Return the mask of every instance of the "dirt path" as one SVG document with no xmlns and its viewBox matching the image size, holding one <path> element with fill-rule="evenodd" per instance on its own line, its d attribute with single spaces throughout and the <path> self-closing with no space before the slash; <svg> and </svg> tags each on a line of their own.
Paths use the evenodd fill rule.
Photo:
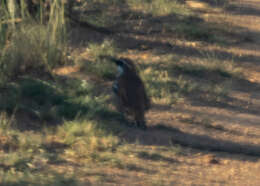
<svg viewBox="0 0 260 186">
<path fill-rule="evenodd" d="M 232 54 L 243 56 L 252 56 L 248 58 L 246 57 L 239 63 L 245 73 L 247 82 L 234 82 L 230 95 L 233 100 L 223 105 L 215 105 L 211 106 L 198 103 L 190 103 L 178 105 L 171 107 L 155 106 L 153 110 L 147 115 L 149 126 L 161 125 L 166 126 L 164 132 L 152 129 L 146 134 L 136 134 L 135 138 L 137 138 L 145 144 L 150 145 L 155 143 L 164 144 L 171 142 L 191 147 L 196 155 L 190 156 L 185 162 L 190 162 L 190 166 L 183 164 L 179 166 L 179 169 L 185 169 L 177 172 L 178 178 L 176 183 L 187 185 L 187 179 L 185 182 L 180 178 L 185 177 L 200 185 L 214 184 L 213 180 L 216 180 L 215 184 L 226 185 L 260 185 L 260 179 L 259 175 L 260 169 L 260 162 L 258 158 L 260 157 L 260 4 L 258 0 L 234 0 L 231 7 L 226 10 L 225 19 L 229 23 L 240 27 L 250 39 L 250 42 L 245 41 L 223 49 Z M 219 166 L 207 166 L 203 161 L 206 152 L 212 153 L 219 158 L 221 162 Z M 209 16 L 219 16 L 219 13 L 206 14 Z M 195 149 L 202 150 L 200 155 Z M 224 151 L 228 153 L 214 151 Z M 254 156 L 245 156 L 249 154 Z M 251 59 L 258 59 L 252 61 Z M 167 134 L 165 130 L 168 130 Z"/>
<path fill-rule="evenodd" d="M 243 62 L 239 62 L 239 66 L 246 72 L 245 75 L 249 82 L 235 82 L 230 93 L 231 101 L 223 105 L 205 105 L 194 102 L 183 105 L 175 105 L 172 107 L 166 107 L 155 105 L 153 110 L 147 115 L 149 125 L 151 126 L 160 124 L 180 130 L 188 135 L 197 135 L 206 136 L 211 139 L 218 140 L 222 140 L 239 143 L 252 144 L 256 145 L 256 148 L 260 148 L 260 76 L 260 60 L 259 64 L 246 59 Z M 226 15 L 226 19 L 236 25 L 236 24 L 244 27 L 247 29 L 248 35 L 254 42 L 248 42 L 240 43 L 227 49 L 233 54 L 237 53 L 241 56 L 250 54 L 255 57 L 260 57 L 260 5 L 257 1 L 250 0 L 252 1 L 235 1 L 230 12 Z M 255 10 L 255 14 L 252 15 L 246 12 L 251 9 Z M 213 14 L 212 16 L 218 16 Z"/>
<path fill-rule="evenodd" d="M 236 30 L 244 39 L 226 46 L 216 46 L 209 43 L 203 46 L 199 49 L 207 51 L 213 50 L 219 53 L 234 57 L 234 62 L 243 69 L 244 76 L 244 80 L 235 80 L 231 84 L 229 98 L 225 103 L 217 104 L 203 104 L 198 100 L 187 101 L 187 102 L 170 106 L 154 104 L 153 108 L 147 115 L 148 130 L 144 132 L 136 129 L 129 129 L 122 137 L 131 143 L 136 144 L 137 140 L 140 144 L 140 148 L 153 148 L 162 146 L 168 148 L 173 145 L 179 144 L 184 151 L 184 155 L 176 156 L 169 152 L 165 153 L 169 156 L 174 156 L 177 163 L 156 164 L 157 168 L 150 161 L 140 162 L 144 167 L 148 167 L 159 172 L 160 180 L 167 180 L 165 185 L 232 185 L 247 186 L 252 185 L 256 186 L 260 185 L 260 179 L 259 175 L 260 169 L 260 5 L 259 0 L 233 0 L 230 6 L 223 10 L 216 6 L 209 7 L 205 2 L 213 2 L 208 0 L 187 1 L 188 4 L 205 17 L 211 20 L 224 21 L 229 25 L 238 29 Z M 134 172 L 126 172 L 126 173 L 119 171 L 126 176 L 121 179 L 121 183 L 130 183 L 134 185 L 141 185 L 143 178 L 149 179 L 158 175 Z M 138 45 L 137 40 L 127 43 L 127 39 L 124 41 L 121 36 L 114 36 L 116 40 L 122 41 L 122 46 L 126 40 L 126 44 L 131 50 L 134 45 Z M 173 48 L 173 52 L 179 52 L 182 48 L 173 47 L 163 43 L 158 47 L 169 49 Z M 141 40 L 147 44 L 159 44 L 146 40 Z M 137 183 L 133 184 L 134 179 Z"/>
</svg>

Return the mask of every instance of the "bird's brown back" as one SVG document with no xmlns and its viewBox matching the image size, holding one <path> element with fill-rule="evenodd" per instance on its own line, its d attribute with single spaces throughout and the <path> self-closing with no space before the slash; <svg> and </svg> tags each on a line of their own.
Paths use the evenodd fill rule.
<svg viewBox="0 0 260 186">
<path fill-rule="evenodd" d="M 141 79 L 138 75 L 137 73 L 127 72 L 118 78 L 119 96 L 122 97 L 122 104 L 126 107 L 134 109 L 143 110 L 148 110 L 150 107 L 150 101 L 146 93 L 146 91 L 143 83 Z"/>
</svg>

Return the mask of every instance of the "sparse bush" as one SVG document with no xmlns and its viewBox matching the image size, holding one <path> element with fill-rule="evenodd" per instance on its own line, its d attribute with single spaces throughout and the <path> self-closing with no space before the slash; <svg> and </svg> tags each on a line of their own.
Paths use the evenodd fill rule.
<svg viewBox="0 0 260 186">
<path fill-rule="evenodd" d="M 11 40 L 7 46 L 2 54 L 2 62 L 5 66 L 4 71 L 8 77 L 12 77 L 25 74 L 29 71 L 33 70 L 37 73 L 42 72 L 50 72 L 52 68 L 59 64 L 63 63 L 63 49 L 55 43 L 50 41 L 48 29 L 44 26 L 40 25 L 27 25 L 19 30 L 15 31 L 12 36 Z"/>
<path fill-rule="evenodd" d="M 0 85 L 4 83 L 8 80 L 18 76 L 30 73 L 38 74 L 44 72 L 51 73 L 52 68 L 56 67 L 56 66 L 65 62 L 66 36 L 66 32 L 64 14 L 64 5 L 58 0 L 54 0 L 51 5 L 51 12 L 49 18 L 49 23 L 45 25 L 35 22 L 28 18 L 21 19 L 21 21 L 15 26 L 16 19 L 9 20 L 8 17 L 13 17 L 9 11 L 2 9 L 0 12 L 4 13 L 5 19 L 0 24 L 0 49 L 2 49 L 0 55 Z"/>
</svg>

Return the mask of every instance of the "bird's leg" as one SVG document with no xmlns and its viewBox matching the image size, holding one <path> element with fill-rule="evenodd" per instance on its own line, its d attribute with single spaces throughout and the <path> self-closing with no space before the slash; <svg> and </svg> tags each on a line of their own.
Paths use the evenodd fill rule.
<svg viewBox="0 0 260 186">
<path fill-rule="evenodd" d="M 135 122 L 137 127 L 142 129 L 145 130 L 147 129 L 146 122 L 145 121 L 144 112 L 143 112 L 139 110 L 140 111 L 136 111 L 135 114 Z"/>
<path fill-rule="evenodd" d="M 146 122 L 144 121 L 136 121 L 136 123 L 137 127 L 143 129 L 141 130 L 146 130 L 147 129 Z"/>
</svg>

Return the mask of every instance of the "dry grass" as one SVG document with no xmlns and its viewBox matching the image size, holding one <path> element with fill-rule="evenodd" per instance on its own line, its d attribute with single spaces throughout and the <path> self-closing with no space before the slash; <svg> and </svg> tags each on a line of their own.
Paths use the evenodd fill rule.
<svg viewBox="0 0 260 186">
<path fill-rule="evenodd" d="M 94 9 L 92 23 L 110 26 L 111 20 L 103 19 L 104 15 L 125 14 L 120 20 L 113 19 L 114 22 L 128 24 L 130 31 L 122 34 L 119 25 L 117 34 L 109 36 L 97 36 L 85 45 L 75 49 L 78 55 L 70 57 L 80 68 L 66 67 L 69 73 L 65 73 L 63 77 L 54 74 L 54 79 L 25 77 L 8 84 L 0 91 L 0 185 L 11 185 L 195 185 L 259 185 L 259 157 L 244 155 L 251 152 L 259 153 L 259 110 L 258 85 L 249 81 L 243 73 L 250 70 L 241 63 L 258 59 L 256 53 L 245 49 L 243 43 L 235 48 L 232 37 L 223 44 L 218 38 L 223 35 L 229 39 L 225 29 L 212 30 L 216 17 L 216 10 L 221 11 L 227 6 L 226 1 L 204 2 L 209 3 L 206 7 L 207 13 L 207 23 L 196 7 L 191 8 L 177 1 L 159 0 L 161 1 L 116 0 L 111 3 L 101 0 L 91 2 L 90 9 Z M 104 55 L 128 57 L 135 61 L 153 102 L 153 107 L 147 115 L 148 130 L 144 131 L 126 126 L 127 122 L 113 109 L 110 86 L 116 69 L 100 57 Z M 39 38 L 41 42 L 47 37 L 42 25 L 38 27 L 32 27 L 26 32 L 19 31 L 17 40 L 10 40 L 8 47 L 13 47 L 9 54 L 18 46 L 17 55 L 23 56 L 22 60 L 34 65 L 34 60 L 42 55 L 41 62 L 46 60 L 47 50 L 35 45 Z M 18 40 L 21 36 L 32 42 L 26 43 L 24 49 Z M 232 154 L 231 150 L 222 152 L 231 144 L 238 154 Z M 35 47 L 34 55 L 25 55 L 31 47 Z M 39 30 L 43 30 L 43 37 L 37 38 Z M 259 70 L 255 65 L 251 65 L 257 75 Z M 209 147 L 215 146 L 218 152 L 211 151 Z M 61 53 L 57 52 L 58 60 L 62 59 Z M 164 22 L 162 30 L 156 28 Z M 84 14 L 84 5 L 79 11 Z M 92 31 L 84 32 L 86 36 Z M 55 57 L 49 61 L 57 61 Z M 100 18 L 105 22 L 99 23 Z M 104 14 L 101 13 L 105 5 Z M 2 41 L 0 33 L 0 47 Z M 63 53 L 64 49 L 58 48 Z M 245 43 L 246 47 L 251 43 Z M 92 18 L 87 16 L 87 20 Z"/>
<path fill-rule="evenodd" d="M 47 25 L 42 24 L 42 20 L 34 20 L 28 15 L 28 10 L 23 5 L 23 1 L 21 1 L 21 7 L 20 9 L 16 1 L 10 1 L 6 7 L 3 1 L 2 3 L 0 12 L 3 16 L 0 21 L 0 47 L 1 51 L 0 58 L 0 64 L 1 68 L 0 73 L 0 84 L 3 84 L 20 76 L 31 74 L 38 74 L 51 73 L 52 69 L 57 66 L 65 63 L 66 59 L 66 47 L 67 49 L 66 40 L 66 29 L 64 13 L 64 4 L 59 2 L 58 0 L 54 0 L 50 5 L 50 13 L 48 23 Z M 20 22 L 16 23 L 17 18 Z"/>
</svg>

